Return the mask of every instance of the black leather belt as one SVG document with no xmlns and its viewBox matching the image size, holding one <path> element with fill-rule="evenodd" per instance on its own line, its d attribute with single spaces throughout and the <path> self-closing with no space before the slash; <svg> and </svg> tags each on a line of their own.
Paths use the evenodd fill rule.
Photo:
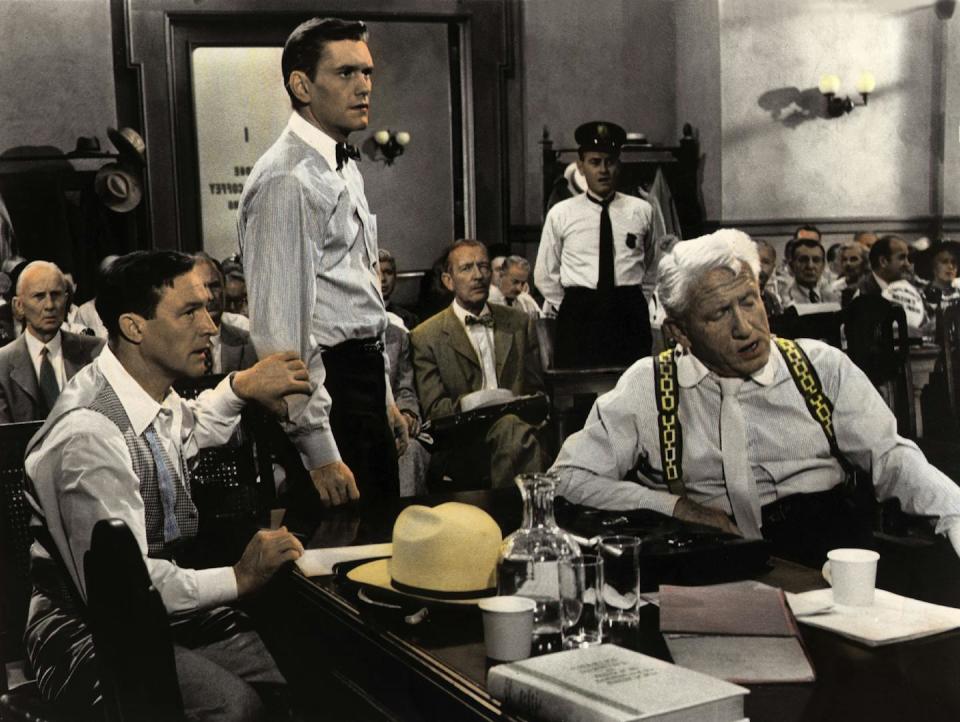
<svg viewBox="0 0 960 722">
<path fill-rule="evenodd" d="M 334 346 L 325 349 L 321 352 L 325 355 L 331 354 L 336 355 L 371 354 L 382 354 L 384 350 L 384 344 L 380 339 L 374 338 L 369 338 L 365 339 L 350 339 Z"/>
<path fill-rule="evenodd" d="M 778 500 L 763 507 L 762 516 L 764 527 L 785 522 L 801 510 L 806 513 L 819 512 L 826 514 L 832 513 L 844 499 L 844 491 L 841 484 L 827 491 L 812 493 L 797 493 Z"/>
</svg>

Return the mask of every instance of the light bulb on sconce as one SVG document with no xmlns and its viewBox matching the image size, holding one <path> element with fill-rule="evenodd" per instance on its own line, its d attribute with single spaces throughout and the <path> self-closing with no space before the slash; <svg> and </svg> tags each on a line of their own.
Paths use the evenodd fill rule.
<svg viewBox="0 0 960 722">
<path fill-rule="evenodd" d="M 837 117 L 850 112 L 858 105 L 849 97 L 840 98 L 837 94 L 840 88 L 840 77 L 831 73 L 821 76 L 818 86 L 820 91 L 825 97 L 827 101 L 827 112 L 829 117 Z M 856 84 L 856 90 L 861 95 L 862 101 L 861 105 L 866 106 L 868 102 L 868 97 L 876 89 L 876 81 L 874 76 L 871 72 L 865 71 L 860 74 Z"/>
<path fill-rule="evenodd" d="M 376 151 L 378 151 L 386 165 L 392 165 L 394 161 L 398 156 L 403 154 L 405 147 L 409 144 L 411 137 L 409 133 L 405 131 L 394 132 L 386 129 L 382 129 L 373 134 L 372 139 Z M 377 159 L 375 154 L 374 159 Z"/>
</svg>

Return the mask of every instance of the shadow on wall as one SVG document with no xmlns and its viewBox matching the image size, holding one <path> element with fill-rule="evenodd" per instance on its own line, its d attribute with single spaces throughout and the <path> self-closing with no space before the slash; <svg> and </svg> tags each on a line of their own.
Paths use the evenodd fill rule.
<svg viewBox="0 0 960 722">
<path fill-rule="evenodd" d="M 758 106 L 768 113 L 773 120 L 787 128 L 793 129 L 805 122 L 827 117 L 826 104 L 823 96 L 816 87 L 803 90 L 793 87 L 784 87 L 771 90 L 764 93 L 758 98 Z"/>
</svg>

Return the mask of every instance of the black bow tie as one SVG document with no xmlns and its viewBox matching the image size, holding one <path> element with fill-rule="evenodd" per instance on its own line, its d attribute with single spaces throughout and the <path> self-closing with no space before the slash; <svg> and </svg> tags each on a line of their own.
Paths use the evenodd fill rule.
<svg viewBox="0 0 960 722">
<path fill-rule="evenodd" d="M 492 315 L 488 314 L 478 317 L 471 315 L 466 316 L 465 322 L 468 327 L 479 324 L 493 329 L 494 323 L 494 319 Z"/>
<path fill-rule="evenodd" d="M 351 159 L 358 162 L 361 158 L 359 149 L 355 146 L 346 143 L 340 142 L 336 144 L 336 149 L 337 171 L 341 170 L 344 165 Z"/>
</svg>

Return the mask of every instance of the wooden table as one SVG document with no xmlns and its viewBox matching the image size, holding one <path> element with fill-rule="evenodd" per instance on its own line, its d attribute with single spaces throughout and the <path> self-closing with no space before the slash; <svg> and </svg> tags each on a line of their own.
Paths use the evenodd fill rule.
<svg viewBox="0 0 960 722">
<path fill-rule="evenodd" d="M 285 580 L 286 610 L 297 619 L 298 630 L 309 657 L 334 669 L 386 719 L 413 720 L 488 720 L 515 719 L 486 693 L 485 680 L 489 662 L 485 657 L 479 611 L 474 608 L 456 611 L 432 610 L 425 620 L 413 626 L 404 622 L 401 615 L 369 605 L 358 598 L 356 588 L 331 576 L 308 579 L 297 573 Z M 883 720 L 959 720 L 960 711 L 960 631 L 921 640 L 872 649 L 830 633 L 800 625 L 817 674 L 815 684 L 753 685 L 746 701 L 746 712 L 753 722 Z M 309 542 L 310 547 L 389 541 L 393 519 L 401 506 L 420 500 L 401 500 L 393 508 L 340 513 L 321 523 Z M 521 509 L 518 496 L 505 489 L 498 492 L 474 492 L 426 500 L 429 505 L 453 498 L 486 508 L 507 533 L 519 526 Z M 659 629 L 659 612 L 653 605 L 643 606 L 640 626 L 616 635 L 613 641 L 669 660 Z M 774 558 L 770 569 L 754 577 L 759 580 L 797 593 L 824 586 L 818 571 Z M 900 584 L 916 587 L 916 574 L 926 573 L 908 557 Z M 960 593 L 954 587 L 951 599 L 929 599 L 960 606 Z M 881 570 L 897 555 L 882 551 Z"/>
</svg>

